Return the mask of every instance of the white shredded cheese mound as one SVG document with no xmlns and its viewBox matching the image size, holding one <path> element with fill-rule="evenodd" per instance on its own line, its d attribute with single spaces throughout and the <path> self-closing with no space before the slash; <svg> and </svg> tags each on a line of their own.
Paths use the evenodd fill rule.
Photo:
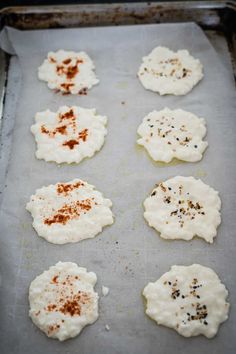
<svg viewBox="0 0 236 354">
<path fill-rule="evenodd" d="M 137 144 L 144 146 L 154 161 L 160 161 L 168 163 L 174 158 L 185 161 L 194 162 L 201 160 L 203 153 L 208 145 L 208 142 L 202 140 L 206 134 L 205 118 L 199 118 L 192 113 L 180 109 L 172 110 L 166 108 L 160 111 L 153 111 L 146 116 L 136 132 L 142 137 L 137 140 Z"/>
<path fill-rule="evenodd" d="M 77 94 L 86 95 L 88 89 L 95 85 L 99 82 L 94 72 L 95 68 L 94 64 L 90 57 L 84 52 L 78 52 L 59 50 L 56 52 L 49 52 L 47 56 L 42 65 L 38 69 L 38 75 L 39 79 L 47 82 L 49 88 L 51 89 L 60 91 L 65 94 Z"/>
<path fill-rule="evenodd" d="M 37 145 L 36 156 L 39 159 L 43 159 L 46 161 L 53 161 L 57 163 L 78 163 L 87 157 L 91 157 L 102 148 L 107 132 L 106 126 L 107 122 L 107 117 L 96 114 L 96 109 L 87 109 L 76 106 L 69 107 L 67 106 L 62 106 L 56 113 L 49 110 L 37 113 L 35 117 L 36 123 L 31 126 L 31 131 L 35 137 Z"/>
<path fill-rule="evenodd" d="M 76 179 L 65 183 L 59 183 L 38 189 L 35 194 L 31 196 L 30 200 L 27 204 L 26 209 L 32 214 L 33 220 L 33 226 L 37 233 L 51 243 L 59 244 L 63 244 L 71 242 L 77 242 L 88 238 L 92 238 L 102 231 L 102 228 L 113 223 L 113 215 L 111 209 L 112 204 L 111 200 L 104 198 L 101 192 L 94 189 L 95 187 L 82 180 Z"/>
<path fill-rule="evenodd" d="M 143 62 L 140 67 L 138 72 L 138 76 L 142 84 L 146 89 L 157 92 L 161 95 L 169 94 L 178 95 L 184 95 L 191 91 L 194 86 L 203 78 L 203 69 L 199 60 L 192 57 L 187 50 L 181 50 L 174 52 L 167 48 L 158 46 L 159 47 L 154 48 L 148 56 L 143 57 Z"/>
<path fill-rule="evenodd" d="M 154 228 L 159 232 L 161 237 L 165 239 L 178 239 L 191 240 L 195 235 L 204 239 L 211 244 L 217 232 L 217 228 L 221 221 L 221 217 L 220 213 L 221 203 L 218 192 L 201 181 L 191 177 L 185 177 L 177 176 L 168 180 L 159 183 L 148 198 L 144 202 L 144 209 L 145 207 L 144 217 L 150 226 Z"/>
<path fill-rule="evenodd" d="M 103 296 L 107 296 L 109 293 L 109 288 L 105 286 L 102 286 L 102 292 Z"/>
<path fill-rule="evenodd" d="M 96 274 L 92 272 L 87 272 L 86 268 L 79 267 L 77 264 L 70 262 L 58 262 L 55 266 L 51 266 L 49 270 L 45 271 L 31 282 L 29 290 L 29 304 L 30 306 L 29 315 L 36 326 L 45 333 L 48 337 L 58 339 L 61 341 L 77 336 L 86 325 L 94 323 L 98 317 L 98 294 L 93 290 L 97 280 Z"/>
<path fill-rule="evenodd" d="M 163 275 L 154 283 L 150 282 L 144 289 L 143 294 L 147 301 L 146 314 L 154 320 L 160 325 L 175 329 L 178 333 L 185 337 L 196 336 L 201 334 L 209 338 L 215 337 L 220 324 L 228 319 L 229 305 L 226 301 L 228 294 L 226 287 L 222 284 L 216 273 L 211 269 L 198 264 L 194 264 L 190 266 L 179 266 L 175 265 L 171 267 L 171 270 Z"/>
</svg>

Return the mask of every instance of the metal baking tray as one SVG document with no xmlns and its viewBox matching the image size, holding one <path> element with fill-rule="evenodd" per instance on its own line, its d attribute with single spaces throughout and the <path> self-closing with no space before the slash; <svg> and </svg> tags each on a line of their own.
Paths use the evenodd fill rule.
<svg viewBox="0 0 236 354">
<path fill-rule="evenodd" d="M 2 10 L 0 16 L 1 28 L 7 25 L 21 30 L 36 29 L 123 25 L 162 23 L 172 23 L 193 21 L 201 26 L 221 59 L 234 67 L 235 57 L 235 25 L 236 13 L 235 4 L 222 1 L 202 2 L 176 2 L 106 4 L 88 5 L 25 7 L 6 8 Z M 122 323 L 116 324 L 115 318 L 110 333 L 106 333 L 104 326 L 93 326 L 92 332 L 95 336 L 91 339 L 86 328 L 75 342 L 57 343 L 49 342 L 47 351 L 40 347 L 42 335 L 38 333 L 38 339 L 34 347 L 26 346 L 28 333 L 24 333 L 24 346 L 19 342 L 16 347 L 11 337 L 18 328 L 14 328 L 0 340 L 0 351 L 4 354 L 12 353 L 23 354 L 22 348 L 28 353 L 50 353 L 113 354 L 137 353 L 150 354 L 157 352 L 161 354 L 170 353 L 172 339 L 176 346 L 176 353 L 184 354 L 190 351 L 193 345 L 192 353 L 197 352 L 197 348 L 205 354 L 214 348 L 214 353 L 221 354 L 231 354 L 235 352 L 235 341 L 233 345 L 234 338 L 228 338 L 225 333 L 224 343 L 216 348 L 213 343 L 201 338 L 196 338 L 186 341 L 168 329 L 156 327 L 149 333 L 149 345 L 145 347 L 141 343 L 146 333 L 140 332 L 138 324 L 132 323 L 133 313 L 136 311 L 143 315 L 143 309 L 138 298 L 132 308 L 126 307 L 122 301 L 115 304 L 115 308 L 117 320 L 126 318 L 128 326 L 124 327 L 130 337 L 130 343 L 135 341 L 139 338 L 140 347 L 134 344 L 127 348 L 120 338 L 123 334 Z M 142 249 L 142 242 L 137 240 L 138 245 L 133 248 L 131 241 L 126 251 L 122 247 L 122 242 L 116 234 L 112 234 L 111 227 L 111 238 L 99 237 L 94 240 L 94 248 L 89 250 L 88 245 L 81 243 L 82 250 L 78 248 L 78 253 L 81 257 L 81 265 L 86 266 L 86 254 L 83 250 L 89 251 L 90 257 L 94 257 L 94 267 L 99 270 L 98 275 L 100 279 L 99 286 L 104 283 L 102 278 L 109 278 L 109 267 L 104 268 L 103 257 L 106 257 L 106 264 L 113 264 L 113 257 L 117 258 L 117 268 L 111 268 L 110 273 L 114 272 L 114 277 L 126 277 L 130 283 L 135 282 L 134 277 L 141 276 L 138 282 L 139 292 L 145 284 L 144 280 L 148 279 L 147 269 L 139 262 L 145 255 Z M 9 112 L 11 107 L 5 107 L 7 97 L 11 97 L 13 104 L 17 99 L 20 79 L 17 72 L 11 72 L 10 56 L 0 51 L 0 86 L 2 108 Z M 11 133 L 14 128 L 14 122 L 6 113 L 3 118 L 0 136 L 0 145 L 4 140 L 4 146 L 0 146 L 0 193 L 5 187 L 5 176 L 11 152 Z M 185 259 L 187 263 L 204 259 L 202 253 L 202 243 L 197 239 L 182 247 L 183 243 L 174 243 L 169 246 L 171 257 L 171 262 L 178 263 L 181 255 L 181 260 Z M 227 255 L 226 243 L 221 239 L 221 243 L 216 244 L 214 249 L 207 246 L 204 250 L 206 258 L 215 270 L 222 269 L 220 264 L 227 256 L 231 261 L 232 254 Z M 24 251 L 21 264 L 32 277 L 39 273 L 34 261 L 39 262 L 40 254 L 30 250 L 31 245 L 23 238 L 20 245 Z M 110 321 L 109 314 L 118 293 L 123 299 L 128 294 L 126 290 L 113 286 L 107 300 L 101 298 L 102 308 L 101 321 L 104 325 Z M 40 243 L 40 251 L 44 250 L 48 257 L 70 260 L 69 254 L 70 246 L 62 248 L 48 246 L 44 243 Z M 205 161 L 203 161 L 204 170 L 198 166 L 190 167 L 184 164 L 179 167 L 180 174 L 183 169 L 185 174 L 194 169 L 197 177 L 203 177 L 206 173 Z M 162 247 L 157 250 L 156 245 L 162 245 L 162 241 L 153 233 L 149 247 L 151 253 L 161 257 Z M 158 260 L 154 266 L 147 258 L 146 261 L 156 278 L 169 269 L 158 264 Z M 23 274 L 18 282 L 12 284 L 21 297 L 26 296 L 27 291 Z M 23 222 L 19 226 L 22 230 L 14 230 L 15 234 L 31 233 L 31 226 Z M 15 303 L 9 305 L 9 311 L 11 315 L 11 307 L 17 306 L 26 318 L 28 312 L 18 299 Z M 163 338 L 160 349 L 156 347 L 155 334 L 157 329 Z M 196 259 L 192 260 L 185 250 L 190 249 L 195 249 Z M 10 74 L 14 77 L 15 86 L 7 87 L 7 81 Z M 106 244 L 114 250 L 110 254 L 99 248 L 102 244 L 105 248 Z M 115 210 L 118 225 L 122 215 L 122 208 Z M 143 225 L 141 231 L 146 233 L 146 227 L 141 217 L 142 210 L 140 206 L 140 225 Z M 114 340 L 110 348 L 106 344 L 109 336 L 115 335 Z M 233 264 L 228 273 L 223 275 L 226 282 L 230 280 Z M 168 177 L 176 170 L 174 166 L 166 168 Z M 130 222 L 130 232 L 138 227 L 135 223 Z M 8 252 L 3 243 L 0 247 L 1 252 Z M 32 242 L 37 249 L 38 239 L 34 238 Z M 121 168 L 125 166 L 125 156 L 122 161 Z M 95 350 L 98 337 L 100 346 Z M 146 196 L 147 191 L 143 188 L 142 195 Z M 148 327 L 151 320 L 145 318 Z M 16 325 L 20 318 L 14 318 Z M 32 324 L 33 331 L 38 331 Z M 233 303 L 231 312 L 235 310 Z M 225 200 L 231 197 L 227 194 Z M 217 254 L 219 261 L 215 262 Z M 97 271 L 93 268 L 88 269 L 92 271 Z M 136 202 L 141 203 L 137 197 Z M 51 171 L 56 168 L 51 166 Z M 0 328 L 5 328 L 3 323 Z M 159 178 L 157 172 L 156 181 Z M 16 269 L 17 275 L 20 269 Z M 231 56 L 228 56 L 228 49 Z M 93 182 L 91 177 L 89 182 Z"/>
</svg>

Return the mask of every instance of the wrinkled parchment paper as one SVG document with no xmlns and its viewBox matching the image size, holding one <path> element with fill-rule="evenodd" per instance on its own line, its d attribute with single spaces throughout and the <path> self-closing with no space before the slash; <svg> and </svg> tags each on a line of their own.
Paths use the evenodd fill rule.
<svg viewBox="0 0 236 354">
<path fill-rule="evenodd" d="M 235 261 L 236 245 L 236 220 L 235 213 L 236 173 L 235 162 L 236 132 L 234 84 L 231 69 L 223 64 L 200 28 L 191 23 L 138 26 L 30 31 L 20 32 L 7 27 L 1 35 L 1 45 L 3 49 L 17 55 L 12 57 L 8 80 L 8 88 L 3 119 L 14 122 L 14 129 L 8 129 L 8 138 L 12 136 L 12 141 L 3 193 L 0 221 L 1 237 L 0 271 L 2 275 L 0 329 L 0 353 L 34 354 L 49 353 L 110 354 L 117 353 L 142 354 L 203 353 L 226 354 L 235 352 L 236 315 L 235 311 L 236 289 Z M 157 325 L 144 315 L 144 306 L 141 294 L 143 287 L 150 281 L 155 281 L 174 264 L 187 265 L 197 263 L 214 268 L 229 290 L 231 306 L 230 317 L 212 341 L 202 337 L 187 339 L 180 336 L 174 331 Z M 79 337 L 62 343 L 48 338 L 36 328 L 28 317 L 28 288 L 31 281 L 39 274 L 58 261 L 73 261 L 98 275 L 97 291 L 100 295 L 100 317 L 94 325 L 86 327 Z M 37 236 L 31 225 L 31 217 L 24 207 L 36 188 L 60 181 L 68 181 L 76 177 L 83 179 L 94 185 L 113 201 L 113 209 L 116 219 L 114 225 L 107 228 L 96 238 L 79 243 L 60 246 L 51 244 Z M 212 246 L 197 238 L 189 242 L 164 240 L 144 222 L 142 202 L 158 181 L 166 179 L 176 175 L 197 176 L 220 192 L 222 200 L 222 223 Z M 65 104 L 96 108 L 100 114 L 109 116 L 108 133 L 104 147 L 96 156 L 77 165 L 58 165 L 35 159 L 35 143 L 30 130 L 36 112 L 49 108 L 56 111 L 58 107 Z M 136 130 L 143 117 L 151 110 L 165 107 L 186 109 L 207 120 L 209 147 L 200 163 L 183 163 L 164 166 L 151 161 L 144 150 L 136 145 Z M 143 88 L 136 76 L 142 57 L 150 52 L 157 45 L 167 46 L 173 50 L 188 49 L 193 56 L 200 59 L 204 67 L 204 79 L 186 96 L 170 96 L 162 97 Z M 49 50 L 85 50 L 94 61 L 100 84 L 89 91 L 87 96 L 64 96 L 50 91 L 44 82 L 38 81 L 37 70 Z M 107 297 L 101 297 L 101 285 L 109 286 L 110 292 Z M 110 326 L 110 331 L 106 331 L 105 324 Z"/>
</svg>

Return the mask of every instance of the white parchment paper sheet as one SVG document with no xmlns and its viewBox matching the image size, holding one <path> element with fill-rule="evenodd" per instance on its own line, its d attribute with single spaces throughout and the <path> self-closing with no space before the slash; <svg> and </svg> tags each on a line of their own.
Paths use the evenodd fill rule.
<svg viewBox="0 0 236 354">
<path fill-rule="evenodd" d="M 202 31 L 194 23 L 178 24 L 34 31 L 22 32 L 7 28 L 1 39 L 2 47 L 18 54 L 22 78 L 15 118 L 11 109 L 11 95 L 7 96 L 4 115 L 9 119 L 15 119 L 11 152 L 3 198 L 0 224 L 1 232 L 1 268 L 2 278 L 0 343 L 1 353 L 59 353 L 102 354 L 125 353 L 134 354 L 205 353 L 226 354 L 235 352 L 236 315 L 235 311 L 236 289 L 235 261 L 236 245 L 236 221 L 235 214 L 236 172 L 235 163 L 236 133 L 234 85 L 231 70 L 223 65 Z M 187 264 L 198 263 L 214 268 L 230 291 L 231 312 L 229 320 L 222 326 L 216 338 L 208 340 L 203 337 L 188 339 L 183 338 L 173 331 L 159 326 L 145 316 L 141 292 L 147 282 L 156 280 L 174 264 Z M 109 297 L 101 298 L 99 320 L 93 325 L 88 327 L 75 339 L 62 343 L 49 339 L 36 328 L 28 317 L 28 286 L 35 276 L 59 261 L 73 261 L 98 274 L 97 292 L 101 293 L 102 284 L 110 288 Z M 94 185 L 113 201 L 116 220 L 114 225 L 106 229 L 96 238 L 79 243 L 60 246 L 53 245 L 38 237 L 31 226 L 31 216 L 25 211 L 25 205 L 36 188 L 60 181 L 66 181 L 76 177 L 83 179 Z M 223 202 L 222 215 L 222 224 L 213 245 L 208 245 L 202 240 L 168 242 L 161 239 L 155 231 L 147 226 L 143 218 L 142 203 L 156 182 L 177 175 L 202 177 L 203 181 L 219 191 Z M 59 167 L 55 164 L 36 160 L 34 139 L 30 132 L 35 113 L 47 109 L 56 110 L 63 104 L 96 107 L 99 113 L 109 116 L 108 135 L 103 149 L 93 158 L 76 165 Z M 162 167 L 151 162 L 144 150 L 136 147 L 136 130 L 143 117 L 153 109 L 161 109 L 165 107 L 180 108 L 191 111 L 207 120 L 209 146 L 202 161 L 196 164 L 184 163 Z M 142 57 L 150 52 L 156 45 L 163 45 L 175 50 L 187 48 L 194 57 L 200 59 L 204 67 L 205 78 L 186 96 L 175 97 L 171 96 L 161 97 L 144 89 L 139 82 L 136 75 Z M 86 51 L 95 62 L 100 84 L 89 91 L 88 96 L 63 96 L 50 91 L 45 84 L 37 79 L 37 69 L 50 50 L 61 49 Z M 9 75 L 8 87 L 14 91 L 14 76 Z M 18 68 L 16 59 L 13 63 L 14 71 Z M 111 327 L 109 332 L 105 330 L 106 323 Z M 7 44 L 7 39 L 11 44 L 11 49 Z"/>
</svg>

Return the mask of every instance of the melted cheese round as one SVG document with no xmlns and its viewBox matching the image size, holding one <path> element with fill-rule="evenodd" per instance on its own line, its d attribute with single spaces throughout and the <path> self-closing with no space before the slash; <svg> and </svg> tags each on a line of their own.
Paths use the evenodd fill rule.
<svg viewBox="0 0 236 354">
<path fill-rule="evenodd" d="M 61 341 L 77 336 L 86 325 L 94 323 L 98 317 L 98 294 L 93 290 L 97 280 L 96 274 L 92 272 L 87 272 L 86 268 L 78 267 L 77 264 L 69 262 L 58 262 L 56 265 L 51 267 L 35 278 L 30 285 L 29 292 L 29 302 L 30 306 L 29 315 L 36 326 L 41 330 L 49 337 L 58 339 Z"/>
<path fill-rule="evenodd" d="M 85 95 L 87 94 L 87 90 L 99 82 L 95 75 L 94 71 L 95 67 L 92 60 L 90 58 L 85 52 L 77 52 L 60 50 L 56 52 L 49 52 L 47 57 L 44 61 L 42 65 L 38 69 L 38 75 L 39 79 L 47 82 L 50 89 L 58 90 L 65 94 L 78 94 Z"/>
<path fill-rule="evenodd" d="M 144 289 L 143 294 L 147 301 L 146 314 L 154 320 L 160 325 L 175 329 L 178 333 L 186 337 L 196 336 L 201 334 L 209 338 L 215 336 L 221 323 L 228 319 L 229 305 L 226 301 L 228 294 L 227 290 L 220 280 L 216 273 L 212 269 L 196 264 L 189 266 L 172 266 L 170 271 L 162 275 L 160 279 L 153 283 L 149 283 Z"/>
<path fill-rule="evenodd" d="M 102 228 L 113 223 L 113 215 L 111 209 L 112 203 L 109 199 L 105 199 L 99 191 L 94 190 L 94 186 L 78 179 L 65 183 L 59 183 L 36 190 L 36 194 L 31 196 L 30 202 L 27 204 L 26 209 L 31 212 L 33 219 L 33 226 L 37 233 L 51 243 L 62 244 L 72 242 L 77 242 L 88 238 L 92 238 L 102 231 Z"/>
<path fill-rule="evenodd" d="M 178 95 L 186 95 L 203 77 L 202 66 L 199 60 L 192 57 L 187 50 L 181 50 L 174 52 L 165 47 L 155 47 L 149 55 L 144 57 L 138 72 L 138 76 L 142 84 L 146 89 L 157 92 L 161 95 L 169 94 Z"/>
<path fill-rule="evenodd" d="M 37 145 L 36 156 L 39 159 L 43 159 L 46 161 L 54 161 L 57 163 L 78 163 L 86 157 L 92 157 L 96 151 L 99 151 L 103 145 L 107 131 L 106 126 L 108 117 L 97 115 L 95 109 L 87 109 L 76 106 L 69 107 L 63 106 L 55 113 L 48 110 L 37 113 L 35 118 L 36 122 L 35 124 L 31 126 L 31 132 L 34 134 Z"/>
<path fill-rule="evenodd" d="M 142 123 L 139 127 L 137 132 L 142 137 L 137 140 L 137 144 L 144 146 L 154 161 L 170 162 L 174 158 L 176 158 L 184 161 L 195 162 L 201 160 L 203 153 L 208 145 L 208 143 L 202 140 L 206 134 L 205 120 L 203 118 L 199 118 L 193 114 L 180 109 L 172 110 L 166 108 L 160 111 L 154 111 L 150 113 L 144 118 Z"/>
<path fill-rule="evenodd" d="M 145 207 L 144 217 L 150 226 L 154 228 L 159 232 L 161 237 L 165 239 L 178 239 L 191 240 L 195 235 L 204 239 L 211 244 L 217 232 L 217 228 L 221 221 L 220 211 L 221 205 L 221 201 L 219 197 L 218 192 L 202 182 L 192 177 L 184 177 L 178 176 L 158 184 L 151 194 L 144 202 L 144 209 Z"/>
</svg>

